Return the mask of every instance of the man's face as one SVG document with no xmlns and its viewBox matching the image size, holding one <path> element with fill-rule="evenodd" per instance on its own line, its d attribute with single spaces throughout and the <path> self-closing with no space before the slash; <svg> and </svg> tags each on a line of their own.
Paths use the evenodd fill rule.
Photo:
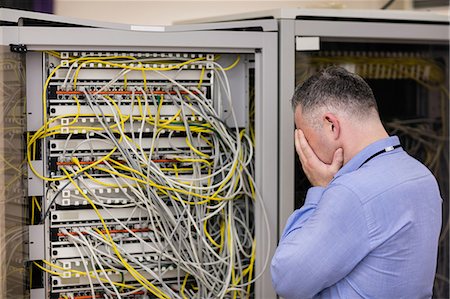
<svg viewBox="0 0 450 299">
<path fill-rule="evenodd" d="M 335 150 L 337 149 L 332 142 L 330 132 L 325 120 L 323 119 L 321 114 L 318 114 L 320 119 L 314 120 L 321 125 L 317 128 L 318 127 L 313 127 L 303 118 L 301 108 L 300 106 L 297 106 L 295 110 L 295 120 L 296 128 L 302 130 L 309 144 L 319 159 L 323 162 L 327 164 L 331 164 Z"/>
</svg>

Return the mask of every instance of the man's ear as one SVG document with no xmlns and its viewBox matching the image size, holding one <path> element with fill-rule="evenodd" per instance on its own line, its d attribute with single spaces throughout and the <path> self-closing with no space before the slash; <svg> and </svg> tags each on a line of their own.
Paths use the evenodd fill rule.
<svg viewBox="0 0 450 299">
<path fill-rule="evenodd" d="M 326 132 L 329 132 L 332 136 L 334 140 L 337 140 L 340 136 L 340 132 L 341 128 L 339 120 L 336 116 L 335 114 L 328 112 L 329 113 L 325 113 L 323 117 L 324 123 L 325 129 L 326 127 Z"/>
</svg>

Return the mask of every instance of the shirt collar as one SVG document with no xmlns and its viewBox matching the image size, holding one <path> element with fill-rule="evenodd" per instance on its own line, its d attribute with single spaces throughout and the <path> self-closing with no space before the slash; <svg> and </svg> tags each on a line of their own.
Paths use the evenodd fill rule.
<svg viewBox="0 0 450 299">
<path fill-rule="evenodd" d="M 364 162 L 370 157 L 374 154 L 388 147 L 398 145 L 400 144 L 399 138 L 396 136 L 392 136 L 377 141 L 369 145 L 362 150 L 357 154 L 349 161 L 335 174 L 334 179 L 342 175 L 356 170 L 361 167 Z"/>
</svg>

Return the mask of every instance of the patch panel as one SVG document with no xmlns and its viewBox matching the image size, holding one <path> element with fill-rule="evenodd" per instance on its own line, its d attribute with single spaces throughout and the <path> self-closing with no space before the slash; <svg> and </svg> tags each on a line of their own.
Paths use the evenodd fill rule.
<svg viewBox="0 0 450 299">
<path fill-rule="evenodd" d="M 92 210 L 72 209 L 74 210 L 60 210 L 52 211 L 51 216 L 51 227 L 59 227 L 66 228 L 74 226 L 78 223 L 85 226 L 88 224 L 95 225 L 101 225 L 101 221 L 99 219 L 99 215 Z M 128 223 L 143 223 L 148 216 L 148 211 L 141 208 L 132 208 L 134 209 L 117 207 L 117 208 L 105 210 L 100 210 L 99 213 L 102 218 L 106 223 L 110 223 L 115 219 L 119 219 Z"/>
<path fill-rule="evenodd" d="M 82 256 L 87 257 L 93 253 L 90 252 L 83 252 L 80 254 L 79 248 L 72 246 L 74 245 L 70 246 L 70 242 L 57 242 L 53 242 L 51 250 L 54 259 L 76 258 Z M 132 243 L 125 243 L 120 246 L 123 251 L 127 253 L 126 255 L 127 257 L 139 255 L 141 258 L 143 255 L 148 256 L 152 256 L 159 248 L 148 245 L 144 245 L 138 242 Z M 103 245 L 96 247 L 95 255 L 103 255 L 111 257 L 114 253 L 110 251 L 108 246 Z M 131 240 L 122 240 L 126 242 Z M 118 235 L 118 238 L 123 236 Z"/>
<path fill-rule="evenodd" d="M 89 287 L 89 280 L 85 276 L 81 276 L 78 272 L 82 272 L 83 271 L 73 270 L 77 272 L 65 271 L 62 277 L 56 276 L 51 278 L 52 280 L 52 291 L 56 292 L 63 291 L 65 292 L 70 291 L 79 291 Z M 105 271 L 105 273 L 100 272 L 96 275 L 91 275 L 104 283 L 108 283 L 108 281 L 119 283 L 125 280 L 129 286 L 138 286 L 138 282 L 133 282 L 133 277 L 128 273 L 122 273 L 118 271 Z M 162 273 L 161 277 L 165 279 L 174 279 L 174 281 L 179 274 L 175 271 L 174 271 L 172 266 L 162 267 L 161 268 Z M 95 290 L 102 290 L 103 288 L 98 282 L 94 287 Z M 146 279 L 150 279 L 153 277 L 151 275 L 147 275 Z M 108 276 L 108 280 L 105 277 Z M 158 268 L 153 268 L 156 270 Z M 153 282 L 156 284 L 158 282 Z"/>
<path fill-rule="evenodd" d="M 106 139 L 101 139 L 93 137 L 95 138 L 83 139 L 84 143 L 79 140 L 65 140 L 55 139 L 49 142 L 50 148 L 50 157 L 57 156 L 65 152 L 69 156 L 77 156 L 78 152 L 88 154 L 92 157 L 94 157 L 98 154 L 102 155 L 106 152 L 110 152 L 116 148 L 116 142 Z M 145 152 L 149 152 L 152 147 L 156 147 L 155 154 L 162 153 L 176 153 L 180 151 L 188 150 L 189 146 L 186 142 L 186 138 L 180 137 L 175 137 L 169 138 L 141 138 L 133 142 L 122 141 L 123 147 L 122 145 L 123 150 L 132 152 L 141 149 Z M 202 151 L 210 148 L 205 140 L 199 138 L 192 140 L 192 145 Z M 85 131 L 80 134 L 86 134 L 86 131 Z M 162 135 L 165 132 L 161 132 Z"/>
<path fill-rule="evenodd" d="M 320 54 L 315 54 L 306 60 L 298 59 L 296 66 L 297 71 L 304 69 L 309 63 L 309 69 L 307 74 L 301 75 L 298 71 L 296 76 L 307 77 L 314 73 L 318 70 L 333 65 L 339 65 L 367 79 L 390 79 L 394 80 L 405 79 L 412 79 L 429 84 L 442 84 L 445 79 L 445 74 L 441 66 L 428 53 L 414 52 L 384 51 L 321 51 Z"/>
<path fill-rule="evenodd" d="M 82 184 L 82 190 L 85 194 L 89 193 L 95 196 L 94 200 L 99 205 L 124 207 L 127 206 L 135 207 L 137 203 L 132 189 L 125 187 L 133 184 L 131 180 L 119 181 L 119 183 L 112 179 L 98 177 L 96 180 L 102 183 L 95 182 L 91 180 L 84 180 Z M 54 203 L 63 207 L 66 206 L 85 206 L 89 207 L 89 203 L 87 201 L 74 186 L 70 185 L 68 181 L 62 181 L 62 186 L 69 184 L 63 190 L 56 195 Z M 176 181 L 187 182 L 195 178 L 192 174 L 180 174 L 176 176 L 174 173 L 171 177 Z M 207 186 L 207 179 L 198 180 L 198 184 Z M 55 219 L 61 219 L 62 217 L 58 216 L 57 211 L 55 211 Z M 112 186 L 113 187 L 104 187 L 104 184 Z M 98 216 L 93 215 L 93 219 Z M 173 168 L 168 171 L 170 175 L 170 170 L 174 170 Z"/>
</svg>

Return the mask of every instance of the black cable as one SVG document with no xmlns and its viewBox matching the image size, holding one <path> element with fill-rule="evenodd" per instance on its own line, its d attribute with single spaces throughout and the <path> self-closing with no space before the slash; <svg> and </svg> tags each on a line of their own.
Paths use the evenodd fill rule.
<svg viewBox="0 0 450 299">
<path fill-rule="evenodd" d="M 59 188 L 57 192 L 54 195 L 52 199 L 51 199 L 46 211 L 45 212 L 42 218 L 40 219 L 39 224 L 42 224 L 43 222 L 48 216 L 51 210 L 51 208 L 59 194 L 72 182 L 68 181 L 63 187 Z M 78 173 L 80 174 L 74 175 L 73 179 L 75 179 L 82 173 Z"/>
<path fill-rule="evenodd" d="M 402 146 L 399 144 L 396 145 L 391 147 L 388 147 L 380 151 L 379 151 L 368 158 L 359 166 L 361 167 L 372 159 L 382 154 L 393 150 L 397 148 L 399 148 Z"/>
<path fill-rule="evenodd" d="M 384 10 L 390 7 L 395 1 L 396 0 L 390 0 L 380 8 L 383 10 Z"/>
</svg>

